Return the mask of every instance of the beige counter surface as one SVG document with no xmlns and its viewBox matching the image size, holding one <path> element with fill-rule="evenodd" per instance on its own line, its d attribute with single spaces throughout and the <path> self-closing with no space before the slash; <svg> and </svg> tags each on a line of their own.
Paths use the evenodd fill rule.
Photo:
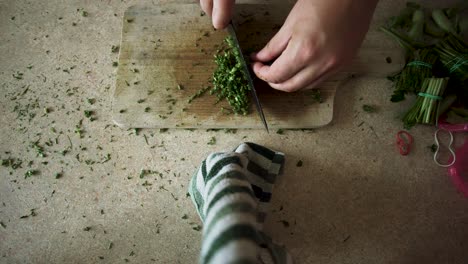
<svg viewBox="0 0 468 264">
<path fill-rule="evenodd" d="M 324 128 L 307 131 L 286 131 L 282 134 L 257 130 L 238 130 L 235 134 L 222 131 L 154 130 L 123 130 L 114 125 L 111 118 L 111 98 L 115 82 L 117 54 L 111 52 L 112 45 L 119 45 L 122 15 L 127 7 L 140 1 L 4 1 L 0 2 L 0 110 L 0 158 L 21 166 L 16 168 L 0 166 L 0 263 L 196 263 L 202 232 L 192 229 L 201 223 L 190 200 L 186 195 L 189 178 L 209 152 L 231 150 L 243 141 L 251 141 L 284 152 L 286 156 L 285 168 L 273 194 L 272 213 L 268 216 L 266 226 L 273 238 L 284 243 L 298 263 L 466 263 L 468 256 L 468 200 L 456 191 L 445 169 L 435 166 L 429 147 L 433 144 L 433 127 L 418 127 L 410 130 L 416 141 L 409 156 L 400 156 L 395 145 L 395 134 L 403 128 L 399 118 L 411 102 L 396 105 L 388 101 L 392 91 L 390 82 L 384 79 L 354 78 L 339 87 L 335 104 L 334 121 Z M 373 28 L 404 6 L 403 1 L 382 0 L 378 6 Z M 361 107 L 365 104 L 376 105 L 377 113 L 366 113 Z M 456 140 L 459 145 L 467 135 L 456 134 Z M 141 176 L 142 169 L 159 172 Z M 217 142 L 213 145 L 206 144 L 214 137 Z M 390 41 L 383 37 L 382 46 Z M 299 159 L 304 164 L 300 167 L 296 166 Z"/>
</svg>

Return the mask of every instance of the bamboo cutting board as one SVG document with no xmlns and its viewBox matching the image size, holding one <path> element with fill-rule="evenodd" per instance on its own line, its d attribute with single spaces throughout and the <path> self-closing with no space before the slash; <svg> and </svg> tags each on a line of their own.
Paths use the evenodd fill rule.
<svg viewBox="0 0 468 264">
<path fill-rule="evenodd" d="M 208 16 L 202 14 L 198 4 L 163 4 L 148 6 L 132 6 L 126 12 L 124 17 L 118 70 L 112 110 L 115 123 L 125 128 L 264 128 L 253 105 L 248 116 L 238 116 L 221 111 L 221 107 L 229 108 L 226 102 L 216 104 L 216 98 L 208 93 L 190 103 L 188 99 L 202 88 L 210 85 L 209 81 L 215 67 L 213 56 L 227 35 L 226 31 L 215 31 Z M 339 82 L 352 74 L 367 74 L 373 76 L 385 76 L 400 69 L 403 64 L 403 57 L 399 49 L 391 50 L 380 48 L 366 42 L 350 66 L 319 87 L 324 103 L 318 103 L 312 98 L 311 91 L 291 93 L 279 92 L 267 87 L 264 83 L 256 82 L 256 88 L 270 128 L 313 128 L 328 124 L 333 118 L 333 104 L 337 86 Z M 239 41 L 244 52 L 259 51 L 279 29 L 291 7 L 287 6 L 242 4 L 237 6 L 234 21 L 237 25 Z"/>
</svg>

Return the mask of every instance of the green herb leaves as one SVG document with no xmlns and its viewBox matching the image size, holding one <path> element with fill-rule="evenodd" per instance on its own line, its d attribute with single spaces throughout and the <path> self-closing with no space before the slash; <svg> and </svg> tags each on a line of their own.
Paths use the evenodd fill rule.
<svg viewBox="0 0 468 264">
<path fill-rule="evenodd" d="M 225 40 L 225 47 L 215 55 L 215 63 L 217 64 L 217 68 L 213 74 L 213 84 L 214 86 L 210 93 L 216 95 L 219 101 L 226 99 L 231 107 L 233 112 L 236 114 L 248 115 L 249 111 L 250 98 L 249 95 L 250 88 L 248 84 L 248 80 L 245 72 L 244 71 L 242 62 L 243 58 L 241 52 L 236 47 L 234 40 L 230 35 Z"/>
<path fill-rule="evenodd" d="M 210 141 L 206 144 L 211 145 L 215 145 L 216 143 L 216 138 L 215 137 L 211 137 Z"/>
<path fill-rule="evenodd" d="M 373 113 L 377 111 L 377 110 L 374 106 L 365 104 L 363 105 L 362 106 L 363 111 L 367 112 L 368 113 Z"/>
</svg>

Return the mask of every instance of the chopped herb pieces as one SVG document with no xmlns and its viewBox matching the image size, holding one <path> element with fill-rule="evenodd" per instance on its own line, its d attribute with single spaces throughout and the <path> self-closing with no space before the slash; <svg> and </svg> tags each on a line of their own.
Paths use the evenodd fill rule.
<svg viewBox="0 0 468 264">
<path fill-rule="evenodd" d="M 112 64 L 113 67 L 118 67 L 119 63 L 118 65 L 118 62 L 114 61 Z"/>
<path fill-rule="evenodd" d="M 89 110 L 85 110 L 84 113 L 85 117 L 89 118 L 93 115 L 93 111 Z"/>
<path fill-rule="evenodd" d="M 243 68 L 242 55 L 236 46 L 232 37 L 228 36 L 225 40 L 226 45 L 219 53 L 215 55 L 215 62 L 217 66 L 212 78 L 213 84 L 214 86 L 210 93 L 216 95 L 219 101 L 226 99 L 232 108 L 233 112 L 236 114 L 240 114 L 244 115 L 248 114 L 250 98 L 248 92 L 250 88 L 248 84 L 248 80 Z"/>
<path fill-rule="evenodd" d="M 202 230 L 202 226 L 198 225 L 196 225 L 192 227 L 193 230 L 198 231 Z"/>
<path fill-rule="evenodd" d="M 90 226 L 86 226 L 88 227 L 82 228 L 84 229 L 82 230 L 87 232 L 91 230 L 93 228 Z"/>
<path fill-rule="evenodd" d="M 112 45 L 111 48 L 111 52 L 114 53 L 118 53 L 120 49 L 120 46 L 116 45 Z"/>
<path fill-rule="evenodd" d="M 216 138 L 215 137 L 211 137 L 210 141 L 206 144 L 211 145 L 215 145 L 216 143 Z"/>
<path fill-rule="evenodd" d="M 144 112 L 147 112 L 145 113 L 150 112 L 151 108 L 150 107 L 146 107 L 144 110 Z"/>
<path fill-rule="evenodd" d="M 296 167 L 302 167 L 303 166 L 303 162 L 304 161 L 300 160 L 296 163 Z"/>
<path fill-rule="evenodd" d="M 151 182 L 150 184 L 146 179 L 145 182 L 141 185 L 147 187 L 152 186 Z"/>
<path fill-rule="evenodd" d="M 25 173 L 25 178 L 28 178 L 38 174 L 38 171 L 34 170 L 27 170 Z"/>
<path fill-rule="evenodd" d="M 323 103 L 324 102 L 323 98 L 321 94 L 321 91 L 318 89 L 314 89 L 310 91 L 311 95 L 311 98 L 315 101 L 319 103 Z"/>
<path fill-rule="evenodd" d="M 12 75 L 15 79 L 20 80 L 24 79 L 23 78 L 23 76 L 24 74 L 20 72 L 15 72 L 17 73 Z"/>
<path fill-rule="evenodd" d="M 30 213 L 29 215 L 24 215 L 20 217 L 20 219 L 24 219 L 30 217 L 30 216 L 32 217 L 37 216 L 37 213 L 34 211 L 37 209 L 32 209 L 31 208 Z"/>
<path fill-rule="evenodd" d="M 212 88 L 210 86 L 206 86 L 208 87 L 205 87 L 201 89 L 196 93 L 189 98 L 188 103 L 190 103 L 195 99 L 200 97 L 204 94 L 209 90 Z"/>
<path fill-rule="evenodd" d="M 40 146 L 38 141 L 32 143 L 32 147 L 36 152 L 38 157 L 44 157 L 47 155 L 45 155 L 43 147 Z"/>
<path fill-rule="evenodd" d="M 81 129 L 81 125 L 76 125 L 75 128 L 75 133 L 79 135 L 80 138 L 83 138 L 83 134 L 84 132 L 82 128 Z"/>
<path fill-rule="evenodd" d="M 11 167 L 13 169 L 21 168 L 22 161 L 17 159 L 9 158 L 7 159 L 2 159 L 2 166 L 7 167 Z"/>
<path fill-rule="evenodd" d="M 172 98 L 171 99 L 167 99 L 166 102 L 168 103 L 172 103 L 170 104 L 175 105 L 177 101 L 176 99 Z"/>
<path fill-rule="evenodd" d="M 435 144 L 431 144 L 433 145 L 426 147 L 433 153 L 435 153 L 437 150 L 437 145 Z"/>
<path fill-rule="evenodd" d="M 104 158 L 102 162 L 100 163 L 105 163 L 109 161 L 110 159 L 111 161 L 111 155 L 109 152 Z"/>
<path fill-rule="evenodd" d="M 372 113 L 376 112 L 376 108 L 375 107 L 370 105 L 364 104 L 362 107 L 363 110 L 368 113 Z"/>
<path fill-rule="evenodd" d="M 140 99 L 136 102 L 139 104 L 143 103 L 144 101 L 145 103 L 145 99 Z"/>
<path fill-rule="evenodd" d="M 277 134 L 282 135 L 284 134 L 284 130 L 282 129 L 278 129 L 276 132 Z"/>
</svg>

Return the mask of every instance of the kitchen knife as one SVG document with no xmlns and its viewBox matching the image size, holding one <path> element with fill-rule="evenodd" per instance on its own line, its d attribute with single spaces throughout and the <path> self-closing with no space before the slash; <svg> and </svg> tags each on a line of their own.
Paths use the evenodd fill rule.
<svg viewBox="0 0 468 264">
<path fill-rule="evenodd" d="M 227 30 L 229 34 L 233 39 L 237 49 L 242 56 L 241 61 L 242 66 L 250 88 L 252 96 L 254 102 L 258 113 L 264 125 L 265 129 L 269 132 L 268 125 L 260 102 L 258 97 L 250 74 L 249 69 L 247 65 L 238 41 L 235 29 L 233 24 L 232 21 L 228 24 Z"/>
</svg>

